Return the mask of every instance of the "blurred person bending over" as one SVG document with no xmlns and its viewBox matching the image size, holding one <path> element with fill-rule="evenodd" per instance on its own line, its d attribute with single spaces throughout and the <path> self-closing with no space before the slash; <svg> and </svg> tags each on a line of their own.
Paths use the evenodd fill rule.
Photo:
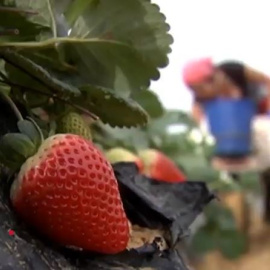
<svg viewBox="0 0 270 270">
<path fill-rule="evenodd" d="M 204 58 L 202 59 L 194 60 L 186 64 L 183 70 L 183 78 L 184 82 L 193 93 L 194 95 L 194 100 L 192 112 L 193 117 L 197 123 L 200 123 L 204 116 L 203 110 L 201 104 L 203 101 L 207 101 L 219 97 L 240 99 L 241 98 L 251 98 L 257 103 L 257 114 L 265 114 L 270 112 L 270 77 L 238 61 L 225 61 L 221 63 L 214 64 L 211 58 Z"/>
</svg>

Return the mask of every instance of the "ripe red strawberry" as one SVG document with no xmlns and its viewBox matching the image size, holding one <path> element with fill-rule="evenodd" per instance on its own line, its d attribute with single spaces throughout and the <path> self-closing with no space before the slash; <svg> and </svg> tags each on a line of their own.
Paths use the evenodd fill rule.
<svg viewBox="0 0 270 270">
<path fill-rule="evenodd" d="M 141 160 L 143 161 L 144 167 L 143 173 L 147 176 L 155 179 L 161 181 L 174 183 L 177 182 L 183 182 L 186 180 L 186 176 L 178 169 L 174 162 L 161 152 L 153 149 L 148 149 L 146 150 L 140 151 L 138 155 Z"/>
<path fill-rule="evenodd" d="M 142 172 L 143 170 L 143 164 L 139 157 L 137 156 L 133 153 L 125 149 L 120 147 L 116 147 L 109 150 L 105 153 L 106 157 L 111 163 L 122 162 L 134 162 L 138 167 L 139 172 Z"/>
<path fill-rule="evenodd" d="M 36 153 L 25 161 L 11 187 L 11 200 L 15 210 L 26 222 L 60 245 L 71 246 L 102 253 L 113 254 L 125 250 L 129 239 L 129 231 L 128 222 L 119 193 L 118 186 L 112 167 L 102 154 L 93 143 L 77 135 L 69 134 L 57 134 L 45 140 L 38 149 Z M 7 134 L 1 139 L 0 149 L 4 149 L 3 145 L 9 145 L 16 134 Z M 21 135 L 21 143 L 23 138 Z"/>
</svg>

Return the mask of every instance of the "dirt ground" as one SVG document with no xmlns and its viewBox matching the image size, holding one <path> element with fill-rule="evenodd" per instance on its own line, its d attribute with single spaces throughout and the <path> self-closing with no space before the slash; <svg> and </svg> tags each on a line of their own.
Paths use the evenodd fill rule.
<svg viewBox="0 0 270 270">
<path fill-rule="evenodd" d="M 263 270 L 270 270 L 270 226 L 265 225 L 262 220 L 255 208 L 250 213 L 250 220 L 251 224 L 249 232 L 249 236 L 250 242 L 249 251 L 245 255 L 240 258 L 236 260 L 232 261 L 227 260 L 221 256 L 218 252 L 214 252 L 210 253 L 201 261 L 199 263 L 193 264 L 194 269 L 199 270 Z"/>
</svg>

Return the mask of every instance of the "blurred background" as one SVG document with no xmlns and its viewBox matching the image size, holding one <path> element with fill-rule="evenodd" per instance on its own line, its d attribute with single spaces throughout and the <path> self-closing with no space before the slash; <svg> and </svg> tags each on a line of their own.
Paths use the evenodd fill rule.
<svg viewBox="0 0 270 270">
<path fill-rule="evenodd" d="M 172 46 L 172 52 L 169 56 L 170 63 L 168 67 L 161 71 L 161 78 L 157 82 L 153 82 L 152 88 L 160 97 L 166 108 L 176 109 L 180 108 L 185 111 L 189 111 L 191 104 L 191 97 L 183 83 L 181 77 L 181 71 L 184 64 L 189 60 L 198 57 L 210 56 L 217 62 L 230 59 L 243 61 L 249 65 L 270 75 L 270 56 L 269 52 L 270 44 L 267 28 L 270 22 L 269 13 L 267 6 L 267 1 L 262 0 L 256 1 L 252 0 L 248 1 L 240 0 L 235 1 L 231 0 L 223 1 L 206 0 L 202 1 L 196 0 L 191 0 L 183 3 L 170 0 L 165 1 L 159 0 L 153 0 L 159 5 L 162 12 L 166 15 L 167 21 L 170 25 L 174 42 Z"/>
<path fill-rule="evenodd" d="M 203 0 L 176 1 L 172 0 L 154 0 L 166 16 L 171 28 L 171 33 L 174 38 L 172 52 L 169 56 L 170 63 L 165 69 L 161 70 L 161 78 L 157 81 L 153 82 L 150 90 L 134 97 L 147 111 L 151 117 L 151 121 L 146 127 L 138 129 L 123 129 L 111 128 L 105 125 L 96 127 L 95 139 L 105 151 L 115 147 L 122 147 L 134 153 L 142 149 L 153 148 L 165 153 L 187 175 L 188 179 L 206 181 L 212 189 L 216 190 L 220 200 L 212 203 L 194 224 L 189 235 L 183 242 L 183 248 L 187 251 L 189 263 L 197 270 L 218 270 L 222 269 L 231 270 L 247 270 L 256 268 L 262 270 L 268 270 L 270 262 L 270 230 L 263 220 L 263 214 L 265 210 L 264 195 L 265 191 L 261 181 L 262 177 L 269 177 L 266 172 L 242 173 L 240 182 L 235 182 L 227 172 L 216 171 L 211 167 L 210 160 L 213 149 L 213 142 L 211 138 L 202 135 L 190 116 L 192 97 L 182 81 L 181 73 L 184 63 L 191 59 L 198 57 L 211 56 L 215 61 L 228 60 L 239 60 L 265 73 L 270 75 L 270 41 L 267 29 L 270 22 L 266 1 L 257 1 L 229 0 L 225 1 Z"/>
<path fill-rule="evenodd" d="M 182 81 L 181 73 L 184 63 L 193 58 L 205 56 L 211 56 L 216 61 L 232 59 L 241 61 L 270 75 L 270 40 L 267 36 L 267 27 L 270 22 L 266 1 L 253 1 L 233 0 L 223 1 L 205 0 L 175 1 L 169 0 L 165 1 L 155 0 L 166 16 L 171 28 L 171 32 L 174 38 L 169 66 L 161 72 L 160 80 L 152 84 L 153 91 L 157 93 L 162 103 L 166 109 L 176 109 L 190 113 L 192 97 Z M 262 197 L 265 191 L 261 189 L 259 174 L 243 174 L 241 183 L 237 188 L 226 172 L 213 172 L 207 162 L 209 146 L 204 142 L 200 133 L 194 128 L 186 137 L 191 138 L 192 142 L 199 143 L 185 151 L 181 149 L 177 161 L 184 166 L 190 178 L 202 178 L 217 186 L 223 182 L 223 187 L 217 187 L 224 195 L 224 201 L 222 205 L 211 205 L 205 214 L 204 220 L 198 220 L 194 227 L 193 240 L 189 243 L 194 247 L 189 250 L 196 250 L 200 254 L 206 254 L 204 260 L 195 263 L 197 269 L 217 270 L 222 269 L 252 269 L 256 267 L 261 270 L 269 268 L 270 258 L 270 231 L 261 221 L 263 208 Z M 234 215 L 236 232 L 228 233 L 228 224 L 233 222 L 228 207 Z M 173 126 L 170 131 L 182 130 L 180 126 Z M 230 193 L 226 188 L 233 189 Z"/>
</svg>

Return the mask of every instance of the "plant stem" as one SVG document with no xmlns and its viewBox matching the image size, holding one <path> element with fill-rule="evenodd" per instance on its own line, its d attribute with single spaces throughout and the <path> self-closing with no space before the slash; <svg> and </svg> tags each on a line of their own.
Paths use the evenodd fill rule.
<svg viewBox="0 0 270 270">
<path fill-rule="evenodd" d="M 14 61 L 12 61 L 6 57 L 7 56 L 1 54 L 1 58 L 6 62 L 8 63 L 12 66 L 16 68 L 22 72 L 26 74 L 32 79 L 44 86 L 49 90 L 51 90 L 41 79 L 35 76 L 29 71 L 25 68 L 18 64 Z M 7 51 L 9 50 L 4 50 L 4 54 Z"/>
<path fill-rule="evenodd" d="M 4 78 L 2 75 L 2 77 L 5 81 L 3 83 L 10 85 L 14 84 L 13 85 L 20 88 L 35 91 L 33 92 L 38 92 L 39 94 L 48 96 L 63 102 L 66 104 L 70 105 L 70 106 L 79 110 L 90 116 L 95 121 L 99 119 L 97 116 L 85 109 L 79 106 L 74 104 L 71 102 L 67 100 L 65 100 L 57 96 L 57 94 L 52 92 L 51 94 L 40 91 L 36 89 L 23 86 L 19 85 L 16 85 L 9 80 L 6 76 Z M 51 90 L 43 81 L 36 77 L 30 72 L 22 67 L 23 66 L 18 65 L 13 61 L 11 61 L 1 54 L 1 58 L 5 61 L 11 65 L 15 67 L 21 71 L 26 74 L 34 80 L 38 81 L 40 83 L 46 87 L 47 89 Z"/>
<path fill-rule="evenodd" d="M 9 80 L 5 74 L 0 70 L 0 77 L 2 77 L 2 79 L 8 82 Z"/>
<path fill-rule="evenodd" d="M 23 120 L 23 118 L 20 112 L 15 104 L 9 96 L 0 91 L 0 94 L 3 99 L 9 104 L 11 108 L 14 112 L 16 116 L 19 121 L 22 120 Z M 0 71 L 0 77 L 1 77 L 5 80 L 7 80 L 8 79 L 2 71 Z"/>
<path fill-rule="evenodd" d="M 28 15 L 37 15 L 38 13 L 37 11 L 31 10 L 27 10 L 11 7 L 0 6 L 0 13 L 3 12 L 18 13 L 24 13 Z"/>
<path fill-rule="evenodd" d="M 47 6 L 50 16 L 50 17 L 52 21 L 51 25 L 52 27 L 53 37 L 56 38 L 57 38 L 57 30 L 55 18 L 55 15 L 51 5 L 50 1 L 45 1 L 47 2 Z"/>
<path fill-rule="evenodd" d="M 119 41 L 105 39 L 99 38 L 85 38 L 81 39 L 74 37 L 58 37 L 56 38 L 52 38 L 42 41 L 21 42 L 6 42 L 0 43 L 0 47 L 15 47 L 17 50 L 22 49 L 36 49 L 40 48 L 44 49 L 49 48 L 54 48 L 56 44 L 75 44 L 73 43 L 80 44 L 88 44 L 86 43 L 93 44 L 98 44 L 104 42 L 108 43 L 106 44 L 111 44 L 116 45 L 120 48 L 129 48 L 130 50 L 130 45 L 124 43 Z"/>
<path fill-rule="evenodd" d="M 65 100 L 61 98 L 54 94 L 54 95 L 47 93 L 44 92 L 37 89 L 20 85 L 16 83 L 11 82 L 8 78 L 4 78 L 1 73 L 2 73 L 0 70 L 0 77 L 1 77 L 5 80 L 0 80 L 0 82 L 1 82 L 7 85 L 16 87 L 37 93 L 38 93 L 45 96 L 52 97 L 52 98 L 60 101 L 82 112 L 86 114 L 91 117 L 95 121 L 99 119 L 99 117 L 92 113 L 82 107 L 72 103 L 72 102 Z M 4 76 L 6 77 L 5 74 Z"/>
<path fill-rule="evenodd" d="M 56 130 L 56 123 L 53 119 L 53 121 L 50 121 L 49 125 L 50 123 L 50 126 L 49 137 L 55 134 Z"/>
<path fill-rule="evenodd" d="M 17 29 L 5 29 L 0 31 L 0 36 L 10 36 L 19 35 L 19 30 Z"/>
<path fill-rule="evenodd" d="M 10 97 L 2 92 L 1 91 L 0 89 L 0 96 L 8 103 L 15 114 L 18 120 L 18 121 L 23 120 L 23 118 L 20 112 L 15 104 Z"/>
</svg>

